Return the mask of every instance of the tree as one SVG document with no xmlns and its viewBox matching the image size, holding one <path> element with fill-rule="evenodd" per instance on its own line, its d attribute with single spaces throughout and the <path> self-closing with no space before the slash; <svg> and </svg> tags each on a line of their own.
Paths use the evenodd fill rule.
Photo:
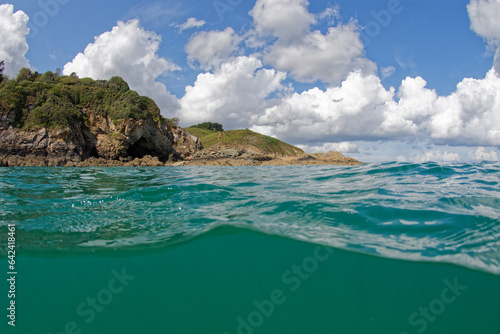
<svg viewBox="0 0 500 334">
<path fill-rule="evenodd" d="M 4 61 L 1 61 L 0 64 L 0 83 L 2 82 L 4 78 L 3 74 L 4 68 Z"/>
<path fill-rule="evenodd" d="M 19 72 L 16 80 L 19 82 L 21 82 L 29 80 L 31 78 L 32 74 L 31 70 L 27 68 L 21 68 L 21 70 Z"/>
<path fill-rule="evenodd" d="M 126 81 L 120 77 L 118 76 L 114 76 L 108 81 L 110 85 L 110 87 L 115 88 L 121 92 L 124 93 L 130 90 L 130 89 Z"/>
<path fill-rule="evenodd" d="M 193 126 L 197 128 L 221 132 L 219 131 L 224 131 L 222 125 L 218 123 L 206 122 Z"/>
<path fill-rule="evenodd" d="M 51 71 L 47 71 L 40 77 L 39 81 L 44 82 L 54 82 L 55 78 L 55 74 Z"/>
</svg>

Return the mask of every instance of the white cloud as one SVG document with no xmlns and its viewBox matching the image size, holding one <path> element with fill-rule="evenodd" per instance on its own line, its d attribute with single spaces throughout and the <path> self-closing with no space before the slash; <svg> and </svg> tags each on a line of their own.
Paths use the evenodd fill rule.
<svg viewBox="0 0 500 334">
<path fill-rule="evenodd" d="M 344 140 L 359 140 L 379 137 L 378 131 L 380 125 L 383 121 L 383 113 L 389 103 L 393 103 L 394 91 L 385 89 L 380 82 L 379 78 L 374 75 L 365 76 L 360 71 L 351 73 L 339 87 L 331 87 L 323 91 L 317 87 L 299 94 L 295 93 L 283 99 L 281 104 L 269 108 L 261 115 L 254 118 L 255 124 L 258 128 L 276 136 L 281 139 L 302 143 L 323 141 L 328 142 L 336 142 Z"/>
<path fill-rule="evenodd" d="M 391 76 L 395 73 L 396 70 L 394 66 L 387 66 L 389 67 L 384 67 L 380 69 L 382 79 L 385 79 Z"/>
<path fill-rule="evenodd" d="M 374 63 L 364 57 L 364 46 L 361 40 L 355 23 L 351 23 L 329 28 L 327 33 L 323 34 L 319 31 L 314 31 L 288 42 L 278 41 L 265 51 L 264 61 L 279 70 L 289 72 L 296 80 L 304 82 L 314 82 L 319 80 L 334 85 L 339 84 L 349 73 L 359 70 L 366 74 L 374 73 L 377 67 Z"/>
<path fill-rule="evenodd" d="M 24 67 L 30 67 L 29 63 L 25 55 L 28 50 L 28 45 L 26 42 L 26 36 L 29 32 L 27 25 L 29 18 L 24 12 L 20 11 L 14 12 L 14 6 L 10 4 L 2 4 L 0 7 L 0 61 L 5 61 L 5 69 L 4 74 L 12 78 L 16 77 L 20 69 Z"/>
<path fill-rule="evenodd" d="M 187 29 L 194 28 L 198 28 L 203 26 L 207 23 L 203 20 L 197 20 L 196 18 L 192 17 L 190 18 L 188 18 L 187 21 L 182 24 L 178 26 L 180 32 L 181 32 Z"/>
<path fill-rule="evenodd" d="M 443 153 L 439 150 L 433 151 L 423 153 L 412 157 L 402 156 L 397 156 L 397 161 L 402 162 L 424 163 L 429 162 L 447 163 L 458 162 L 460 161 L 460 155 L 456 153 L 451 153 L 445 152 Z"/>
<path fill-rule="evenodd" d="M 343 153 L 359 153 L 358 146 L 356 143 L 350 142 L 342 142 L 338 143 L 323 143 L 320 145 L 299 145 L 300 148 L 309 153 L 319 153 L 331 151 L 337 151 Z"/>
<path fill-rule="evenodd" d="M 481 36 L 487 39 L 490 47 L 493 50 L 497 49 L 495 56 L 495 67 L 496 71 L 500 76 L 500 19 L 499 21 L 500 13 L 500 0 L 471 0 L 468 6 L 467 5 L 470 21 L 471 19 L 471 29 Z"/>
<path fill-rule="evenodd" d="M 430 117 L 434 114 L 434 104 L 437 98 L 437 93 L 433 90 L 425 88 L 427 82 L 420 77 L 413 78 L 407 77 L 402 83 L 398 92 L 399 103 L 394 102 L 388 103 L 384 111 L 384 120 L 380 125 L 379 134 L 384 137 L 398 136 L 402 138 L 407 137 L 417 137 L 426 135 L 420 132 L 426 130 L 420 126 Z"/>
<path fill-rule="evenodd" d="M 475 79 L 465 79 L 458 84 L 456 92 L 447 97 L 440 97 L 436 100 L 434 114 L 430 119 L 427 127 L 432 138 L 436 142 L 444 141 L 456 145 L 460 144 L 465 145 L 500 145 L 500 93 L 500 78 L 493 69 L 486 74 L 486 78 L 481 80 Z"/>
<path fill-rule="evenodd" d="M 280 104 L 276 104 L 266 109 L 264 113 L 253 117 L 253 128 L 282 139 L 305 144 L 309 142 L 336 142 L 344 140 L 420 140 L 442 145 L 465 146 L 481 145 L 492 146 L 500 145 L 500 79 L 492 69 L 484 79 L 465 79 L 457 85 L 457 91 L 448 96 L 438 96 L 434 90 L 426 88 L 426 82 L 421 77 L 404 79 L 396 97 L 394 89 L 386 90 L 376 75 L 363 75 L 360 71 L 350 73 L 340 86 L 321 90 L 317 88 L 283 98 Z"/>
<path fill-rule="evenodd" d="M 498 155 L 495 151 L 491 150 L 490 152 L 486 152 L 486 149 L 483 147 L 478 147 L 475 151 L 471 152 L 470 151 L 469 158 L 470 160 L 482 162 L 480 161 L 499 161 L 499 159 Z"/>
<path fill-rule="evenodd" d="M 494 67 L 496 71 L 497 74 L 500 75 L 500 48 L 498 48 L 495 54 L 494 63 Z"/>
<path fill-rule="evenodd" d="M 126 81 L 132 89 L 155 100 L 164 115 L 169 116 L 178 109 L 178 100 L 168 92 L 164 84 L 155 80 L 163 74 L 170 71 L 179 70 L 177 65 L 156 55 L 162 38 L 153 32 L 144 30 L 139 24 L 139 20 L 131 20 L 125 23 L 121 21 L 110 31 L 95 37 L 95 41 L 87 46 L 84 52 L 77 55 L 72 62 L 65 64 L 63 73 L 67 75 L 75 71 L 81 77 L 90 77 L 96 79 L 108 79 L 114 76 L 120 76 Z"/>
<path fill-rule="evenodd" d="M 230 26 L 223 31 L 217 31 L 201 32 L 194 35 L 189 41 L 185 48 L 190 62 L 198 62 L 203 70 L 208 70 L 218 68 L 221 63 L 232 55 L 236 51 L 241 39 Z"/>
<path fill-rule="evenodd" d="M 316 22 L 315 16 L 308 12 L 307 7 L 310 3 L 306 0 L 257 0 L 256 4 L 249 14 L 254 18 L 255 29 L 259 35 L 271 35 L 283 40 L 288 41 L 297 37 L 308 31 L 310 26 Z"/>
<path fill-rule="evenodd" d="M 471 29 L 475 31 L 476 33 L 492 42 L 496 43 L 500 42 L 500 0 L 472 0 L 467 7 L 471 23 Z"/>
<path fill-rule="evenodd" d="M 317 19 L 319 20 L 326 21 L 328 25 L 332 25 L 331 26 L 335 25 L 337 21 L 341 18 L 340 12 L 340 8 L 337 4 L 336 6 L 328 7 L 322 12 L 316 15 Z"/>
<path fill-rule="evenodd" d="M 221 66 L 212 73 L 205 73 L 199 74 L 193 86 L 186 87 L 186 93 L 181 100 L 182 109 L 179 114 L 183 125 L 190 125 L 206 121 L 215 121 L 223 124 L 225 128 L 246 128 L 252 123 L 251 118 L 261 110 L 266 109 L 272 101 L 267 100 L 271 93 L 285 89 L 280 82 L 286 78 L 285 73 L 263 68 L 261 61 L 254 56 L 233 58 L 221 64 Z"/>
</svg>

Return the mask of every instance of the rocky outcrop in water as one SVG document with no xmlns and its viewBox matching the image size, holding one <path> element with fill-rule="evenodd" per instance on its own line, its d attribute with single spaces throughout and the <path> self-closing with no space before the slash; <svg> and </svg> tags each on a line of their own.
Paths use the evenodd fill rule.
<svg viewBox="0 0 500 334">
<path fill-rule="evenodd" d="M 86 124 L 75 123 L 64 129 L 49 130 L 45 128 L 35 131 L 24 131 L 19 128 L 0 126 L 0 166 L 77 166 L 96 165 L 103 166 L 130 165 L 134 160 L 139 159 L 134 165 L 156 166 L 169 161 L 176 161 L 184 159 L 203 148 L 198 139 L 180 128 L 172 124 L 163 125 L 156 123 L 151 119 L 141 120 L 126 120 L 117 124 L 108 118 L 103 117 L 87 110 L 85 114 L 87 120 Z M 154 162 L 146 157 L 155 158 Z"/>
<path fill-rule="evenodd" d="M 305 154 L 298 156 L 287 156 L 267 154 L 256 147 L 251 145 L 239 145 L 223 143 L 217 143 L 211 147 L 197 152 L 187 161 L 179 162 L 175 165 L 184 166 L 250 166 L 273 165 L 277 166 L 282 165 L 359 165 L 361 163 L 355 159 L 347 157 L 338 152 L 333 152 L 310 154 Z"/>
</svg>

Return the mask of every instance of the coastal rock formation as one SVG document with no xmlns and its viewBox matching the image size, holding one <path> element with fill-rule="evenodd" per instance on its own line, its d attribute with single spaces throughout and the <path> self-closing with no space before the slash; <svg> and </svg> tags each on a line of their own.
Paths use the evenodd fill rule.
<svg viewBox="0 0 500 334">
<path fill-rule="evenodd" d="M 26 70 L 15 80 L 8 80 L 0 84 L 0 166 L 163 166 L 208 165 L 223 166 L 296 165 L 359 164 L 355 159 L 347 158 L 337 152 L 307 155 L 299 148 L 247 129 L 223 131 L 221 124 L 209 123 L 209 129 L 192 127 L 185 130 L 177 126 L 177 121 L 164 118 L 154 101 L 131 90 L 123 79 L 116 77 L 106 80 L 80 79 L 76 76 L 59 76 L 49 72 L 42 75 Z M 208 149 L 203 149 L 203 142 Z"/>
<path fill-rule="evenodd" d="M 361 163 L 357 160 L 353 158 L 347 157 L 340 153 L 341 152 L 336 152 L 328 151 L 330 152 L 322 153 L 315 153 L 311 154 L 312 157 L 320 161 L 321 161 L 328 163 L 337 164 L 354 165 L 359 164 Z"/>
<path fill-rule="evenodd" d="M 50 130 L 43 128 L 37 131 L 25 131 L 11 126 L 6 129 L 0 127 L 0 165 L 17 166 L 55 166 L 74 165 L 92 158 L 108 161 L 106 164 L 102 162 L 97 165 L 120 165 L 136 159 L 142 159 L 148 156 L 155 157 L 161 162 L 182 160 L 202 148 L 198 140 L 188 133 L 173 125 L 159 125 L 150 120 L 127 120 L 117 125 L 110 120 L 106 119 L 87 111 L 88 126 L 78 123 L 64 129 Z M 157 165 L 157 163 L 150 163 L 146 165 Z"/>
<path fill-rule="evenodd" d="M 143 159 L 135 164 L 156 166 L 160 162 L 175 161 L 187 158 L 195 152 L 203 148 L 198 139 L 176 125 L 174 121 L 163 118 L 154 101 L 129 89 L 128 84 L 119 77 L 114 77 L 109 80 L 93 80 L 89 78 L 80 79 L 75 76 L 56 76 L 50 72 L 43 75 L 32 73 L 27 70 L 29 75 L 22 80 L 10 80 L 0 86 L 0 166 L 66 166 L 95 164 L 111 166 L 129 164 L 138 159 Z M 156 158 L 158 162 L 145 158 L 148 156 Z"/>
<path fill-rule="evenodd" d="M 261 150 L 254 146 L 250 145 L 241 145 L 222 143 L 217 143 L 209 148 L 201 151 L 196 152 L 192 157 L 194 159 L 250 159 L 261 161 L 270 160 L 274 158 L 269 155 L 264 154 Z"/>
<path fill-rule="evenodd" d="M 173 144 L 173 148 L 176 156 L 178 160 L 182 160 L 187 159 L 197 152 L 203 150 L 203 146 L 198 138 L 181 128 L 171 124 L 169 127 L 169 132 L 171 135 L 171 140 Z"/>
<path fill-rule="evenodd" d="M 217 143 L 208 149 L 202 150 L 194 154 L 190 160 L 175 164 L 173 166 L 252 166 L 271 165 L 275 166 L 284 165 L 359 165 L 361 163 L 355 159 L 347 157 L 338 152 L 333 152 L 310 154 L 303 154 L 299 156 L 290 156 L 272 155 L 264 153 L 256 147 L 251 145 L 239 145 L 223 143 Z"/>
</svg>

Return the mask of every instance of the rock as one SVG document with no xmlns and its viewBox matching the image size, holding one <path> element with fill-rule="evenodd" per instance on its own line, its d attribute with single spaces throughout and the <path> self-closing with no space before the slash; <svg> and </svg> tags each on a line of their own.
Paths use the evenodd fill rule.
<svg viewBox="0 0 500 334">
<path fill-rule="evenodd" d="M 173 147 L 174 151 L 178 153 L 179 157 L 183 157 L 183 159 L 187 159 L 197 152 L 203 150 L 203 147 L 199 139 L 183 129 L 172 125 L 170 125 L 170 132 L 172 136 Z"/>
<path fill-rule="evenodd" d="M 44 128 L 34 131 L 25 131 L 9 126 L 0 130 L 0 154 L 3 158 L 0 162 L 0 166 L 92 166 L 121 166 L 125 165 L 140 166 L 163 166 L 168 159 L 181 160 L 181 156 L 187 158 L 203 148 L 198 139 L 185 131 L 173 125 L 165 125 L 157 124 L 151 119 L 137 121 L 130 119 L 117 124 L 106 118 L 86 110 L 88 124 L 76 123 L 65 129 L 48 130 Z M 176 144 L 172 146 L 173 138 L 177 140 Z M 1 121 L 6 122 L 4 117 Z"/>
<path fill-rule="evenodd" d="M 230 144 L 219 142 L 211 147 L 197 152 L 192 157 L 192 161 L 186 161 L 185 165 L 204 166 L 250 166 L 271 165 L 275 166 L 288 165 L 349 165 L 360 164 L 356 159 L 348 158 L 337 152 L 330 152 L 322 154 L 304 154 L 298 157 L 294 156 L 272 156 L 264 153 L 256 147 L 251 145 L 242 145 Z"/>
<path fill-rule="evenodd" d="M 330 152 L 322 153 L 314 153 L 310 155 L 320 161 L 323 161 L 328 163 L 335 164 L 353 165 L 362 164 L 357 160 L 353 158 L 347 157 L 346 157 L 342 154 L 340 152 L 336 152 L 328 151 Z"/>
<path fill-rule="evenodd" d="M 224 158 L 235 159 L 239 158 L 248 159 L 254 159 L 266 160 L 267 156 L 262 153 L 259 149 L 253 146 L 249 145 L 238 145 L 223 143 L 218 143 L 207 149 L 197 152 L 191 157 L 194 159 L 220 159 Z"/>
<path fill-rule="evenodd" d="M 164 166 L 164 163 L 161 162 L 158 157 L 153 157 L 148 155 L 142 158 L 141 166 L 150 167 L 155 167 Z"/>
</svg>

